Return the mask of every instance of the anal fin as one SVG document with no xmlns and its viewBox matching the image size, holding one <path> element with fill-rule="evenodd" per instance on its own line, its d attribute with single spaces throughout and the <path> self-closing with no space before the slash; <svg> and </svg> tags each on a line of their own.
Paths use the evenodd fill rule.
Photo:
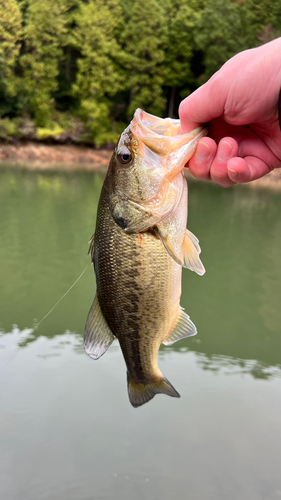
<svg viewBox="0 0 281 500">
<path fill-rule="evenodd" d="M 173 344 L 179 340 L 183 339 L 187 337 L 193 336 L 197 334 L 197 330 L 196 327 L 189 317 L 181 307 L 177 321 L 173 329 L 169 335 L 162 343 L 165 345 L 169 346 Z"/>
<path fill-rule="evenodd" d="M 102 356 L 107 350 L 115 338 L 105 320 L 99 304 L 98 297 L 96 296 L 89 312 L 85 328 L 84 337 L 84 347 L 86 352 L 91 358 L 96 360 Z"/>
</svg>

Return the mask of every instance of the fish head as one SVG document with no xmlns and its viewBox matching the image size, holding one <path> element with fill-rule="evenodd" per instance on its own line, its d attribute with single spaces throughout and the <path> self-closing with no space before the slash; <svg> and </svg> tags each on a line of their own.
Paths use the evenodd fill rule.
<svg viewBox="0 0 281 500">
<path fill-rule="evenodd" d="M 121 135 L 111 161 L 108 173 L 107 188 L 109 196 L 109 204 L 114 218 L 124 231 L 131 233 L 145 231 L 166 218 L 175 210 L 181 196 L 184 180 L 182 173 L 184 166 L 194 153 L 200 138 L 206 135 L 206 129 L 200 127 L 187 134 L 178 135 L 180 121 L 169 118 L 163 119 L 147 113 L 140 109 L 137 109 L 131 122 Z"/>
</svg>

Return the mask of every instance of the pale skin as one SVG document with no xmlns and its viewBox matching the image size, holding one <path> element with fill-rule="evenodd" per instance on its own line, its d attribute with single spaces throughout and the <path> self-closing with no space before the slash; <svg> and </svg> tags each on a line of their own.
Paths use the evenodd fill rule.
<svg viewBox="0 0 281 500">
<path fill-rule="evenodd" d="M 281 37 L 260 47 L 239 53 L 224 64 L 220 70 L 212 76 L 210 80 L 181 102 L 179 112 L 181 123 L 180 133 L 187 133 L 203 123 L 208 123 L 209 129 L 208 135 L 200 140 L 195 154 L 187 164 L 191 172 L 196 178 L 203 180 L 211 180 L 224 187 L 229 187 L 237 183 L 244 183 L 260 178 L 275 168 L 281 168 L 281 133 L 278 118 L 278 103 L 281 86 Z"/>
</svg>

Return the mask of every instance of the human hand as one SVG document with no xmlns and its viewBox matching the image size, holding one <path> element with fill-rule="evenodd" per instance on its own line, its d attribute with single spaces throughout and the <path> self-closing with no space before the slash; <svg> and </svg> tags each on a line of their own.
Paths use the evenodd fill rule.
<svg viewBox="0 0 281 500">
<path fill-rule="evenodd" d="M 210 179 L 224 187 L 229 187 L 237 183 L 245 183 L 263 176 L 275 168 L 281 168 L 281 134 L 278 118 L 278 102 L 281 85 L 281 37 L 260 47 L 242 52 L 232 58 L 205 84 L 180 103 L 179 113 L 181 124 L 180 133 L 186 133 L 204 123 L 209 122 L 209 137 L 205 137 L 200 140 L 195 154 L 188 163 L 191 173 L 198 179 L 206 180 Z"/>
</svg>

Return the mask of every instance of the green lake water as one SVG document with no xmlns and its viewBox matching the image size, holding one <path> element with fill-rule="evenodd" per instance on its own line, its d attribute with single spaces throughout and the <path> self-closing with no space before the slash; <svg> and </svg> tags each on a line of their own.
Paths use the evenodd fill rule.
<svg viewBox="0 0 281 500">
<path fill-rule="evenodd" d="M 95 293 L 94 271 L 87 256 L 88 242 L 94 230 L 97 204 L 103 180 L 102 175 L 85 173 L 66 174 L 19 171 L 2 168 L 0 174 L 0 498 L 4 500 L 182 500 L 266 500 L 281 499 L 281 193 L 238 187 L 228 190 L 201 182 L 189 184 L 189 228 L 200 240 L 203 262 L 207 271 L 204 278 L 184 269 L 181 303 L 198 328 L 199 335 L 160 349 L 159 368 L 181 394 L 180 400 L 161 395 L 139 409 L 132 408 L 127 395 L 125 366 L 117 340 L 99 361 L 92 361 L 83 351 L 83 333 L 86 317 Z M 86 271 L 76 285 L 33 333 L 32 328 L 53 306 L 74 282 L 87 265 Z"/>
</svg>

